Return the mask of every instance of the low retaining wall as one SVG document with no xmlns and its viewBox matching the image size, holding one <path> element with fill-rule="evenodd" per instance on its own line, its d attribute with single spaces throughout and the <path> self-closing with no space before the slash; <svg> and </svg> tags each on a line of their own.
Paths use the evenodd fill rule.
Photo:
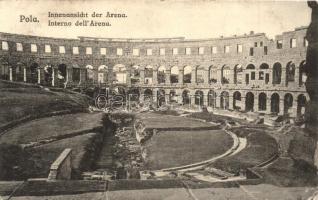
<svg viewBox="0 0 318 200">
<path fill-rule="evenodd" d="M 47 181 L 58 180 L 70 180 L 71 178 L 72 169 L 71 160 L 71 154 L 72 150 L 68 148 L 69 149 L 65 149 L 54 162 L 51 166 L 50 170 Z"/>
</svg>

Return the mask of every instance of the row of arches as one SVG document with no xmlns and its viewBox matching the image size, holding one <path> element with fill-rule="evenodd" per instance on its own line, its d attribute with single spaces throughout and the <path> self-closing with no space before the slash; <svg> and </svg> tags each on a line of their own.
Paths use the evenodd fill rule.
<svg viewBox="0 0 318 200">
<path fill-rule="evenodd" d="M 166 101 L 165 95 L 169 95 L 167 100 L 171 103 L 182 103 L 183 105 L 192 104 L 196 105 L 201 106 L 205 105 L 214 108 L 218 108 L 226 110 L 231 108 L 235 110 L 246 111 L 244 112 L 254 111 L 270 113 L 275 114 L 280 114 L 289 115 L 296 114 L 298 117 L 303 115 L 305 111 L 305 107 L 307 100 L 305 94 L 299 94 L 294 100 L 294 96 L 290 93 L 287 93 L 281 96 L 277 93 L 273 93 L 269 96 L 263 92 L 259 93 L 257 96 L 252 92 L 247 92 L 243 97 L 240 91 L 234 91 L 232 100 L 231 100 L 229 91 L 222 91 L 219 95 L 213 90 L 208 91 L 206 96 L 202 90 L 196 90 L 192 96 L 190 90 L 186 89 L 181 92 L 178 96 L 176 90 L 170 90 L 170 94 L 166 94 L 165 89 L 159 89 L 157 92 L 158 103 L 161 105 Z M 150 89 L 145 89 L 144 94 L 148 99 L 152 99 L 154 92 Z"/>
<path fill-rule="evenodd" d="M 296 64 L 291 61 L 287 63 L 286 68 L 283 68 L 281 63 L 277 62 L 271 67 L 266 63 L 262 63 L 258 68 L 253 64 L 249 64 L 244 68 L 239 64 L 235 65 L 233 68 L 228 65 L 223 65 L 220 69 L 216 66 L 211 66 L 207 69 L 202 66 L 185 66 L 182 68 L 175 66 L 168 68 L 164 66 L 160 66 L 155 70 L 153 66 L 148 65 L 141 70 L 141 66 L 135 65 L 128 69 L 124 64 L 117 64 L 112 67 L 111 74 L 108 66 L 104 65 L 98 66 L 96 70 L 92 65 L 87 65 L 85 68 L 84 75 L 85 81 L 92 82 L 105 83 L 111 81 L 118 83 L 127 83 L 129 75 L 131 83 L 139 83 L 148 84 L 157 83 L 161 84 L 178 83 L 207 83 L 211 84 L 215 83 L 230 84 L 228 83 L 241 84 L 246 83 L 247 85 L 256 80 L 267 84 L 271 83 L 275 85 L 281 85 L 284 79 L 287 87 L 291 82 L 296 82 L 296 74 L 298 73 L 298 82 L 300 86 L 303 85 L 306 80 L 306 76 L 304 72 L 305 61 L 300 63 L 298 72 L 296 70 Z M 29 82 L 36 82 L 39 65 L 38 63 L 32 63 L 27 69 Z M 72 73 L 69 77 L 75 82 L 81 80 L 81 76 L 80 67 L 77 65 L 72 65 Z M 21 81 L 23 78 L 23 70 L 21 70 L 21 64 L 16 67 L 12 67 L 13 79 Z M 68 74 L 66 64 L 59 64 L 57 72 L 60 78 L 58 79 L 65 79 Z M 2 65 L 1 78 L 5 79 L 9 79 L 9 65 Z M 52 74 L 51 64 L 44 67 L 46 76 L 51 76 Z M 285 77 L 281 77 L 284 73 Z M 282 72 L 286 69 L 285 73 Z"/>
</svg>

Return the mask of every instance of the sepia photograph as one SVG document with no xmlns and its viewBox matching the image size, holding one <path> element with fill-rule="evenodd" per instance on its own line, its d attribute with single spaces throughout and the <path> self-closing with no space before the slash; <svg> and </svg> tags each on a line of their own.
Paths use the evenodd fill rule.
<svg viewBox="0 0 318 200">
<path fill-rule="evenodd" d="M 318 1 L 292 0 L 152 0 L 47 0 L 0 0 L 0 200 L 200 200 L 318 200 Z"/>
</svg>

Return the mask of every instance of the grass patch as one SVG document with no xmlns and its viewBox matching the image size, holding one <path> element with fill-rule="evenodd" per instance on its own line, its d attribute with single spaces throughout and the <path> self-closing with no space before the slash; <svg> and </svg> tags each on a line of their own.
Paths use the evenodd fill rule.
<svg viewBox="0 0 318 200">
<path fill-rule="evenodd" d="M 28 152 L 32 155 L 31 159 L 33 160 L 36 165 L 37 171 L 32 174 L 32 177 L 47 177 L 48 175 L 51 164 L 56 160 L 60 153 L 62 153 L 65 148 L 72 148 L 72 163 L 73 171 L 72 173 L 73 177 L 78 178 L 82 170 L 87 170 L 91 168 L 102 143 L 102 138 L 101 134 L 97 133 L 89 133 L 87 134 L 73 137 L 57 141 L 44 145 L 34 148 L 28 149 Z"/>
<path fill-rule="evenodd" d="M 233 141 L 231 137 L 222 130 L 206 130 L 204 131 L 171 131 L 159 132 L 152 137 L 145 145 L 144 147 L 146 150 L 145 168 L 154 170 L 155 169 L 159 169 L 180 166 L 202 161 L 212 158 L 225 152 L 233 145 Z"/>
<path fill-rule="evenodd" d="M 222 158 L 211 164 L 212 166 L 222 170 L 227 171 L 231 173 L 238 174 L 242 170 L 246 170 L 246 168 L 253 167 L 269 159 L 273 156 L 278 153 L 278 146 L 274 138 L 268 135 L 263 131 L 259 131 L 253 130 L 253 132 L 250 130 L 246 130 L 242 129 L 234 129 L 234 133 L 239 133 L 240 136 L 245 136 L 247 140 L 247 147 L 235 155 L 228 157 Z"/>
</svg>

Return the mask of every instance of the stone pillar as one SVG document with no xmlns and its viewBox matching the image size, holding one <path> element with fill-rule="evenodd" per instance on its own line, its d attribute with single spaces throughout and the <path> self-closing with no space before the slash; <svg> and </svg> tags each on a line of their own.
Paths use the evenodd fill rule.
<svg viewBox="0 0 318 200">
<path fill-rule="evenodd" d="M 245 111 L 246 109 L 246 100 L 245 96 L 241 95 L 241 111 Z"/>
<path fill-rule="evenodd" d="M 204 84 L 209 84 L 209 70 L 205 70 L 204 75 L 203 73 Z"/>
<path fill-rule="evenodd" d="M 183 69 L 179 69 L 178 79 L 178 83 L 181 85 L 183 85 L 184 69 L 183 71 Z"/>
<path fill-rule="evenodd" d="M 67 82 L 73 82 L 73 76 L 72 78 L 73 72 L 73 68 L 71 67 L 69 68 L 67 68 Z"/>
<path fill-rule="evenodd" d="M 293 104 L 291 110 L 292 110 L 290 114 L 291 117 L 297 117 L 297 107 L 298 101 L 297 103 L 297 98 L 294 98 L 293 100 Z"/>
<path fill-rule="evenodd" d="M 255 94 L 253 95 L 255 95 L 254 98 L 254 103 L 253 110 L 254 112 L 259 111 L 259 99 L 258 95 L 260 94 L 257 93 Z"/>
<path fill-rule="evenodd" d="M 37 83 L 40 84 L 41 84 L 41 70 L 39 67 L 37 70 Z"/>
<path fill-rule="evenodd" d="M 51 84 L 54 88 L 55 84 L 55 78 L 56 80 L 55 70 L 53 66 L 52 69 L 52 83 Z"/>
<path fill-rule="evenodd" d="M 168 68 L 165 72 L 165 83 L 166 85 L 170 85 L 171 83 L 170 78 L 171 74 L 171 70 L 169 69 Z"/>
<path fill-rule="evenodd" d="M 229 95 L 229 108 L 227 109 L 231 110 L 235 109 L 233 107 L 233 102 L 234 100 L 233 95 Z"/>
<path fill-rule="evenodd" d="M 197 82 L 197 71 L 195 66 L 193 69 L 192 67 L 191 76 L 191 82 L 192 84 L 196 84 Z"/>
<path fill-rule="evenodd" d="M 208 106 L 208 91 L 203 91 L 203 104 L 204 106 Z"/>
<path fill-rule="evenodd" d="M 140 103 L 144 102 L 144 91 L 142 88 L 140 91 L 139 101 Z"/>
<path fill-rule="evenodd" d="M 153 102 L 157 102 L 158 96 L 158 89 L 157 88 L 152 90 Z"/>
<path fill-rule="evenodd" d="M 282 115 L 284 114 L 284 99 L 280 99 L 279 104 L 279 113 L 277 114 Z"/>
<path fill-rule="evenodd" d="M 220 98 L 221 100 L 220 95 L 217 95 L 216 98 L 216 108 L 220 108 L 221 103 L 220 105 Z"/>
<path fill-rule="evenodd" d="M 12 67 L 10 65 L 9 70 L 9 80 L 12 81 L 13 81 L 13 76 Z"/>
<path fill-rule="evenodd" d="M 271 112 L 271 98 L 270 97 L 268 98 L 267 96 L 266 101 L 266 114 L 270 114 Z"/>
<path fill-rule="evenodd" d="M 157 69 L 153 69 L 153 85 L 156 85 L 158 82 L 158 70 Z"/>
<path fill-rule="evenodd" d="M 126 82 L 128 86 L 131 86 L 131 72 L 132 71 L 128 70 L 126 72 Z"/>
<path fill-rule="evenodd" d="M 142 84 L 142 86 L 145 82 L 145 70 L 144 69 L 140 69 L 140 84 Z"/>
<path fill-rule="evenodd" d="M 24 65 L 23 70 L 23 81 L 26 82 L 27 82 L 27 76 L 26 71 L 26 67 Z"/>
<path fill-rule="evenodd" d="M 280 85 L 284 87 L 285 87 L 287 83 L 286 76 L 286 66 L 282 66 L 281 82 L 281 84 Z"/>
</svg>

